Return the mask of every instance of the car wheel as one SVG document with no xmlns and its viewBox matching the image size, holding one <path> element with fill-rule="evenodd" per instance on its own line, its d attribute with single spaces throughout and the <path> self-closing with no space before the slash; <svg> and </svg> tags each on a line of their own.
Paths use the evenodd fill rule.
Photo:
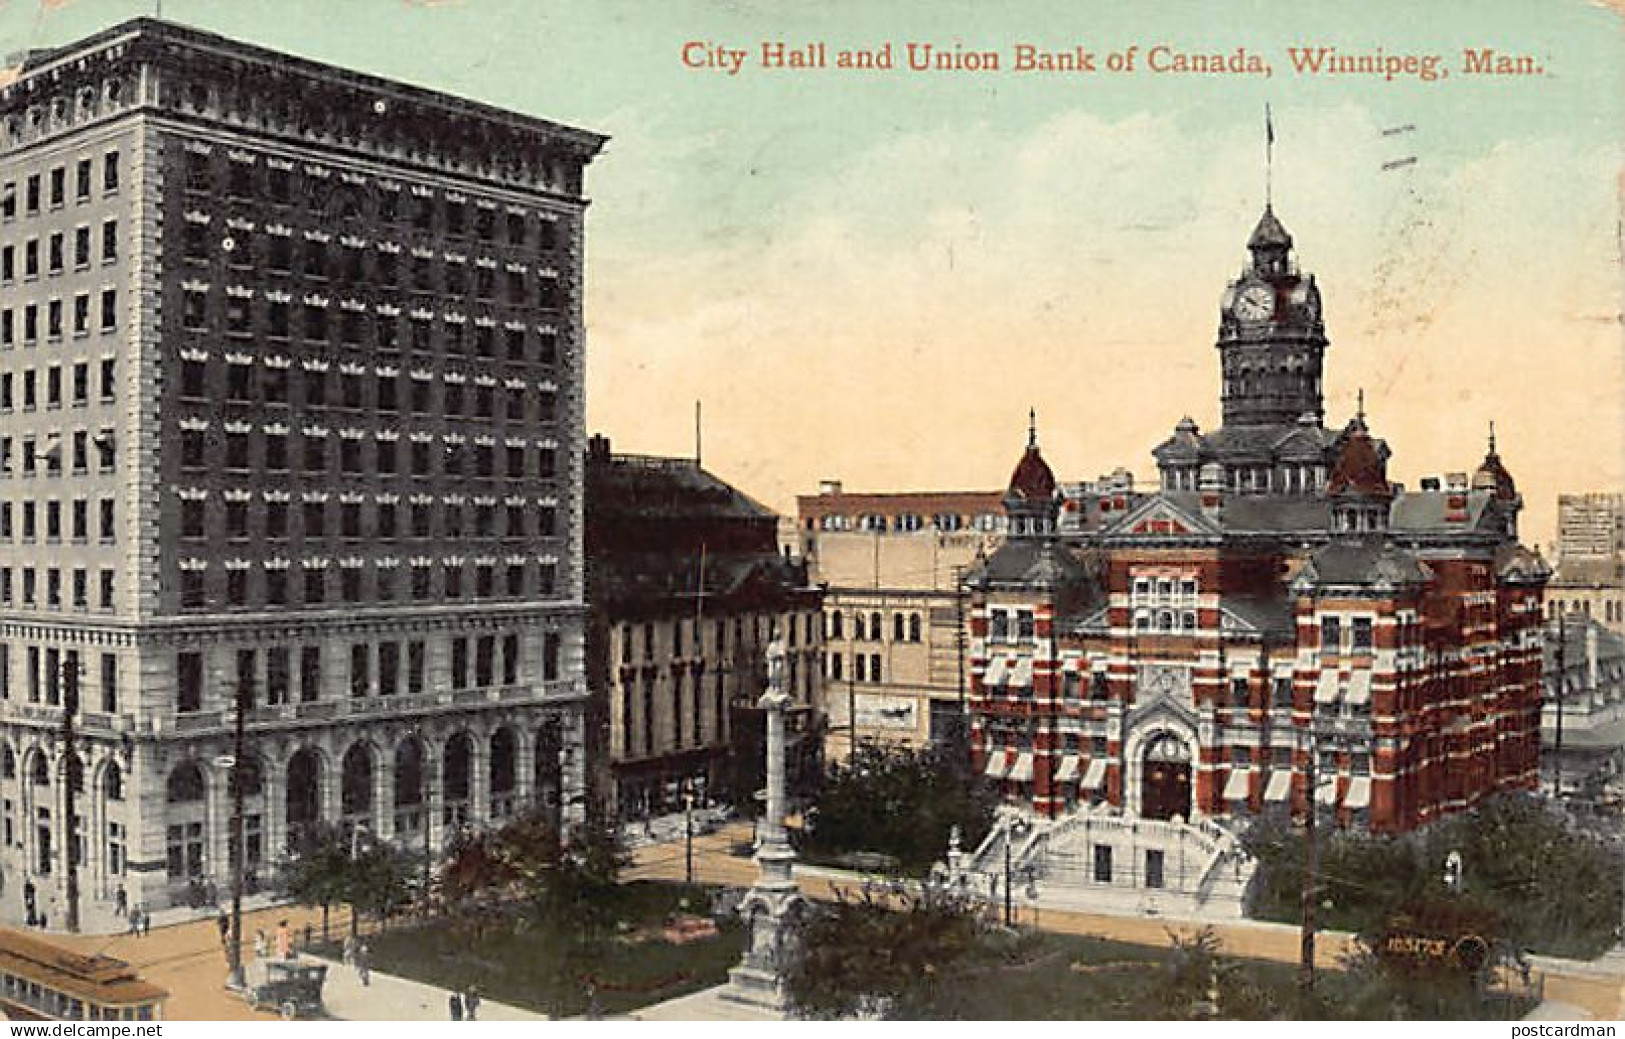
<svg viewBox="0 0 1625 1039">
<path fill-rule="evenodd" d="M 287 1001 L 281 1004 L 280 1011 L 280 1015 L 283 1020 L 294 1020 L 297 1016 L 298 1007 L 293 1001 Z"/>
</svg>

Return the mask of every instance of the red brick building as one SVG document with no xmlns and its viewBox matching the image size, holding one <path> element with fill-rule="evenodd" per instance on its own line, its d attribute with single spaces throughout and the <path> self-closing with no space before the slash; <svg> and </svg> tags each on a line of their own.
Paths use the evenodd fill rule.
<svg viewBox="0 0 1625 1039">
<path fill-rule="evenodd" d="M 1521 498 L 1493 442 L 1472 476 L 1452 474 L 1409 491 L 1387 479 L 1388 446 L 1369 430 L 1363 410 L 1339 430 L 1325 426 L 1321 377 L 1326 340 L 1317 285 L 1292 262 L 1290 236 L 1268 207 L 1248 244 L 1253 262 L 1223 293 L 1218 343 L 1223 375 L 1222 426 L 1205 434 L 1187 417 L 1155 452 L 1162 486 L 1082 531 L 1057 524 L 1062 499 L 1033 433 L 1005 494 L 1010 538 L 971 573 L 971 723 L 979 768 L 1003 783 L 1008 797 L 1049 818 L 1102 802 L 1135 816 L 1164 819 L 1300 810 L 1311 791 L 1345 823 L 1402 832 L 1502 790 L 1535 787 L 1538 778 L 1543 562 L 1516 540 Z"/>
</svg>

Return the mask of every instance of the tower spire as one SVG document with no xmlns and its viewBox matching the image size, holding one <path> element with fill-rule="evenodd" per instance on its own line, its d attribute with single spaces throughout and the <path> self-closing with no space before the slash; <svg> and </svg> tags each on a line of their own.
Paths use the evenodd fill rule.
<svg viewBox="0 0 1625 1039">
<path fill-rule="evenodd" d="M 1496 452 L 1496 442 L 1495 423 L 1493 419 L 1489 421 L 1488 448 L 1488 453 L 1493 456 Z"/>
<path fill-rule="evenodd" d="M 1036 430 L 1036 408 L 1029 407 L 1029 434 L 1028 447 L 1032 448 L 1037 446 Z"/>
<path fill-rule="evenodd" d="M 1364 391 L 1362 386 L 1357 392 L 1357 419 L 1361 425 L 1365 425 L 1365 416 Z"/>
</svg>

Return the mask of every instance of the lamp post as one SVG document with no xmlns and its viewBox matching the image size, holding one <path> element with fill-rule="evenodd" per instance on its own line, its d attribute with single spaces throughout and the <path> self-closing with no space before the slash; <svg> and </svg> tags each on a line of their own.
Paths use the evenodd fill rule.
<svg viewBox="0 0 1625 1039">
<path fill-rule="evenodd" d="M 79 933 L 78 834 L 74 767 L 77 762 L 75 743 L 74 719 L 79 709 L 80 668 L 76 654 L 67 656 L 63 663 L 64 688 L 62 730 L 66 833 L 65 848 L 66 872 L 66 928 L 69 933 Z M 78 775 L 82 781 L 83 769 L 81 765 Z"/>
<path fill-rule="evenodd" d="M 1013 926 L 1012 877 L 1012 852 L 1015 839 L 1024 836 L 1028 829 L 1027 823 L 1019 818 L 1014 818 L 1007 828 L 1004 850 L 1004 897 L 1003 916 L 1005 927 Z"/>
<path fill-rule="evenodd" d="M 232 867 L 232 902 L 229 987 L 240 990 L 245 984 L 242 950 L 242 900 L 246 862 L 245 814 L 245 793 L 242 773 L 245 753 L 247 708 L 253 694 L 252 685 L 240 679 L 236 685 L 234 699 L 234 737 L 232 762 L 229 773 L 233 803 L 231 840 L 234 853 Z"/>
<path fill-rule="evenodd" d="M 685 788 L 683 795 L 685 819 L 685 882 L 691 886 L 694 882 L 694 836 L 693 815 L 694 795 L 691 788 Z"/>
</svg>

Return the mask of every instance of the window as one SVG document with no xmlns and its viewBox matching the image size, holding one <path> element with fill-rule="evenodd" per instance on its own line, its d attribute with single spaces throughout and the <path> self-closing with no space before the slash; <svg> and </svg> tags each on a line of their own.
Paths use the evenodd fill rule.
<svg viewBox="0 0 1625 1039">
<path fill-rule="evenodd" d="M 320 647 L 306 646 L 301 649 L 300 672 L 300 697 L 302 702 L 313 702 L 321 698 L 322 673 Z"/>
<path fill-rule="evenodd" d="M 116 260 L 118 252 L 118 220 L 106 220 L 102 226 L 102 262 L 111 262 Z"/>
<path fill-rule="evenodd" d="M 101 295 L 101 327 L 104 332 L 116 328 L 117 306 L 117 289 L 104 289 Z"/>
<path fill-rule="evenodd" d="M 320 568 L 304 568 L 304 603 L 312 605 L 322 604 L 325 600 L 325 570 Z"/>
<path fill-rule="evenodd" d="M 1108 884 L 1112 882 L 1113 876 L 1113 848 L 1109 845 L 1095 844 L 1093 852 L 1093 876 L 1096 883 Z"/>
<path fill-rule="evenodd" d="M 203 663 L 201 654 L 196 652 L 182 652 L 177 655 L 177 710 L 182 713 L 198 712 L 202 708 Z"/>
<path fill-rule="evenodd" d="M 1341 652 L 1341 622 L 1340 618 L 1333 616 L 1322 617 L 1321 624 L 1321 656 L 1335 656 Z"/>
<path fill-rule="evenodd" d="M 107 152 L 103 158 L 103 191 L 110 192 L 118 190 L 120 179 L 120 157 L 118 152 Z"/>
<path fill-rule="evenodd" d="M 290 701 L 290 671 L 289 652 L 286 647 L 267 647 L 266 654 L 266 704 L 274 706 Z"/>
<path fill-rule="evenodd" d="M 355 644 L 351 646 L 350 663 L 350 694 L 352 698 L 364 698 L 370 691 L 370 647 L 365 644 Z"/>
<path fill-rule="evenodd" d="M 1352 650 L 1356 653 L 1369 653 L 1373 648 L 1373 623 L 1370 617 L 1357 617 L 1352 620 Z"/>
</svg>

